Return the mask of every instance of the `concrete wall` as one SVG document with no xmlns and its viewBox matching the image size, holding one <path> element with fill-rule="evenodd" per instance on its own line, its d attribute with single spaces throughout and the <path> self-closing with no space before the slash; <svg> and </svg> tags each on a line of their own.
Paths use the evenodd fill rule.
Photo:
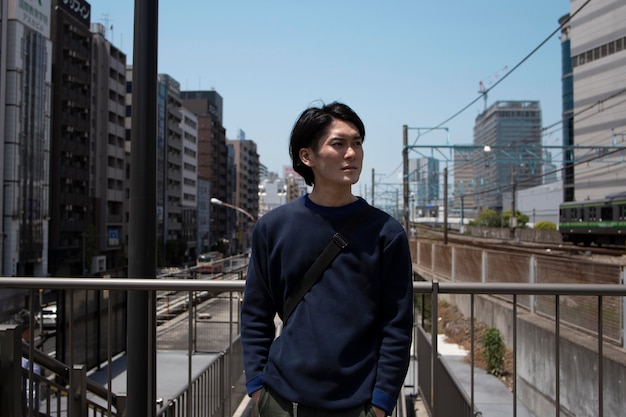
<svg viewBox="0 0 626 417">
<path fill-rule="evenodd" d="M 524 242 L 560 243 L 562 243 L 562 237 L 559 231 L 554 231 L 530 229 L 518 229 L 515 230 L 515 237 Z M 479 227 L 471 226 L 466 226 L 465 230 L 465 234 L 476 237 L 491 238 L 499 238 L 505 240 L 510 240 L 510 232 L 508 228 Z"/>
<path fill-rule="evenodd" d="M 556 344 L 554 323 L 537 315 L 518 310 L 517 323 L 517 394 L 520 401 L 538 416 L 555 415 L 556 376 Z M 561 326 L 560 331 L 559 362 L 560 398 L 561 416 L 574 417 L 589 417 L 599 415 L 597 338 Z M 618 417 L 624 415 L 626 407 L 626 354 L 623 349 L 605 343 L 604 347 L 603 374 L 604 416 Z M 488 326 L 498 328 L 509 348 L 513 346 L 513 314 L 511 305 L 494 297 L 484 296 L 475 296 L 475 318 Z M 457 307 L 467 317 L 471 316 L 470 298 L 465 295 L 443 295 L 441 299 L 446 299 Z"/>
</svg>

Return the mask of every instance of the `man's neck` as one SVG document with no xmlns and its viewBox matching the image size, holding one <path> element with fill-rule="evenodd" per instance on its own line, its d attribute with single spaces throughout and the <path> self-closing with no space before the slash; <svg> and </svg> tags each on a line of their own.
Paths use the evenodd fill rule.
<svg viewBox="0 0 626 417">
<path fill-rule="evenodd" d="M 341 207 L 352 203 L 358 199 L 352 193 L 350 188 L 344 188 L 340 190 L 336 189 L 320 189 L 314 186 L 313 190 L 309 195 L 309 199 L 314 203 L 320 206 L 331 207 Z"/>
</svg>

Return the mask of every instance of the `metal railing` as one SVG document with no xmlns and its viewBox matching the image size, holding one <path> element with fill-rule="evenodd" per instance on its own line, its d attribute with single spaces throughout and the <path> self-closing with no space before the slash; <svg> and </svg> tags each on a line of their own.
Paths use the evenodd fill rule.
<svg viewBox="0 0 626 417">
<path fill-rule="evenodd" d="M 624 410 L 624 399 L 608 393 L 607 370 L 613 373 L 620 365 L 619 360 L 624 351 L 606 341 L 603 332 L 604 313 L 602 300 L 606 297 L 620 297 L 623 306 L 626 293 L 625 285 L 493 283 L 465 283 L 413 282 L 414 293 L 430 297 L 430 317 L 438 317 L 438 301 L 444 294 L 469 295 L 472 307 L 470 317 L 472 324 L 477 320 L 474 314 L 476 300 L 497 295 L 511 295 L 510 300 L 496 299 L 499 304 L 505 303 L 513 318 L 508 324 L 512 329 L 513 339 L 512 347 L 516 357 L 514 368 L 514 385 L 511 395 L 510 415 L 516 416 L 518 407 L 518 383 L 522 381 L 517 376 L 519 361 L 518 344 L 522 338 L 518 334 L 518 328 L 525 319 L 518 310 L 517 297 L 529 295 L 551 296 L 557 299 L 553 325 L 550 366 L 553 378 L 547 381 L 552 387 L 542 400 L 551 403 L 556 416 L 565 415 L 571 405 L 563 402 L 563 392 L 584 385 L 587 392 L 597 392 L 589 396 L 597 400 L 593 414 L 601 417 L 617 415 L 614 410 Z M 225 405 L 232 391 L 233 383 L 242 373 L 238 341 L 232 345 L 230 355 L 224 354 L 220 360 L 231 361 L 227 367 L 217 362 L 183 388 L 175 398 L 167 400 L 158 416 L 228 415 L 232 410 Z M 594 378 L 585 373 L 578 376 L 574 382 L 560 378 L 565 337 L 559 317 L 559 297 L 563 296 L 584 296 L 597 298 L 598 331 L 595 338 Z M 245 281 L 215 281 L 168 279 L 133 279 L 25 278 L 0 278 L 0 288 L 47 289 L 107 290 L 178 291 L 185 292 L 239 293 L 243 291 Z M 459 383 L 450 378 L 457 385 L 458 395 L 452 396 L 442 383 L 449 372 L 437 362 L 441 359 L 437 344 L 438 326 L 431 326 L 430 337 L 431 351 L 424 356 L 424 343 L 428 342 L 427 334 L 421 329 L 415 344 L 414 359 L 419 360 L 419 369 L 427 368 L 431 371 L 415 377 L 419 392 L 433 417 L 447 416 L 442 400 L 451 407 L 459 406 L 468 411 L 466 415 L 479 415 L 475 398 L 473 377 L 470 387 L 459 387 Z M 106 412 L 94 408 L 90 415 L 122 415 L 119 397 L 99 387 L 94 387 L 80 375 L 71 375 L 59 387 L 51 384 L 50 391 L 59 391 L 71 401 L 86 397 L 86 393 L 97 394 L 105 403 Z M 45 365 L 48 361 L 29 347 L 24 351 L 20 343 L 19 355 Z M 65 375 L 77 365 L 49 365 L 46 368 Z M 61 416 L 85 415 L 71 413 L 71 409 L 56 413 L 50 408 L 48 415 Z M 16 403 L 0 397 L 0 415 L 6 404 Z M 218 399 L 205 407 L 199 404 L 213 397 Z M 28 378 L 37 378 L 30 368 Z M 472 359 L 472 377 L 476 370 Z M 2 379 L 0 385 L 11 383 Z M 226 378 L 225 369 L 232 374 Z M 4 348 L 1 355 L 8 354 Z M 472 339 L 472 350 L 476 341 Z M 14 388 L 13 393 L 21 396 Z M 585 339 L 591 336 L 585 332 Z M 8 392 L 0 388 L 0 393 Z M 530 321 L 536 320 L 535 314 Z"/>
<path fill-rule="evenodd" d="M 157 412 L 157 417 L 202 417 L 223 416 L 232 415 L 231 400 L 231 391 L 237 379 L 243 375 L 243 363 L 241 359 L 241 346 L 240 337 L 235 340 L 216 360 L 212 362 L 196 377 L 192 380 L 188 387 L 184 387 Z"/>
</svg>

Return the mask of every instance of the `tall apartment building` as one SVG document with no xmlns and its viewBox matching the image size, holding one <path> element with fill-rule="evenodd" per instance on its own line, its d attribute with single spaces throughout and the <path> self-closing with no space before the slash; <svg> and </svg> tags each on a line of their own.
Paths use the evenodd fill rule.
<svg viewBox="0 0 626 417">
<path fill-rule="evenodd" d="M 198 142 L 197 138 L 198 126 L 197 117 L 188 109 L 182 107 L 181 112 L 182 118 L 181 122 L 183 150 L 182 159 L 183 164 L 182 175 L 182 237 L 186 244 L 187 249 L 185 257 L 187 262 L 195 260 L 201 252 L 198 252 L 198 192 L 199 188 L 198 179 L 197 164 Z"/>
<path fill-rule="evenodd" d="M 228 145 L 233 148 L 234 152 L 235 180 L 235 188 L 234 195 L 232 199 L 234 205 L 249 213 L 257 219 L 259 212 L 259 185 L 260 181 L 259 172 L 259 156 L 257 152 L 257 147 L 255 142 L 245 138 L 245 133 L 240 131 L 238 140 L 227 140 Z M 250 240 L 253 223 L 250 218 L 238 212 L 236 214 L 236 244 L 231 246 L 234 252 L 237 253 L 242 251 L 250 246 Z"/>
<path fill-rule="evenodd" d="M 226 141 L 226 131 L 222 124 L 223 116 L 223 98 L 215 91 L 181 91 L 181 97 L 184 107 L 190 110 L 196 115 L 198 122 L 198 177 L 208 181 L 208 188 L 212 197 L 227 203 L 232 204 L 231 200 L 233 187 L 228 181 L 232 181 L 232 175 L 229 175 L 229 164 L 228 149 Z M 232 210 L 224 206 L 210 205 L 210 242 L 209 249 L 214 250 L 218 248 L 222 249 L 232 237 L 233 231 L 235 227 Z M 198 198 L 205 198 L 199 194 Z"/>
<path fill-rule="evenodd" d="M 412 201 L 412 206 L 417 208 L 417 216 L 428 216 L 427 209 L 438 205 L 443 205 L 443 201 L 440 198 L 440 183 L 439 162 L 436 158 L 428 157 L 423 158 L 409 159 L 409 190 Z"/>
<path fill-rule="evenodd" d="M 473 198 L 475 185 L 474 180 L 475 176 L 474 171 L 474 165 L 471 157 L 473 149 L 473 144 L 465 148 L 461 144 L 454 153 L 453 192 L 454 193 L 453 204 L 454 209 L 459 211 L 463 210 L 462 216 L 466 218 L 476 217 Z"/>
<path fill-rule="evenodd" d="M 212 239 L 211 237 L 210 222 L 210 211 L 211 207 L 210 198 L 211 198 L 210 185 L 209 181 L 201 177 L 198 177 L 197 198 L 197 211 L 196 215 L 197 229 L 196 237 L 197 239 L 197 254 L 205 253 L 210 251 Z"/>
<path fill-rule="evenodd" d="M 483 112 L 477 116 L 474 128 L 474 146 L 488 146 L 491 152 L 485 152 L 485 158 L 477 158 L 474 162 L 475 185 L 474 192 L 474 204 L 479 211 L 488 207 L 500 212 L 503 208 L 503 193 L 511 192 L 513 184 L 517 184 L 517 190 L 528 188 L 542 184 L 542 148 L 541 139 L 542 117 L 539 101 L 497 101 Z"/>
<path fill-rule="evenodd" d="M 572 148 L 574 144 L 574 129 L 573 72 L 571 54 L 571 42 L 570 38 L 571 26 L 567 21 L 569 18 L 569 13 L 559 19 L 559 23 L 562 27 L 560 41 L 561 39 L 562 95 L 562 143 L 565 148 L 563 156 L 564 162 L 562 174 L 563 184 L 563 192 L 562 201 L 573 201 L 575 192 L 574 169 L 574 154 Z"/>
<path fill-rule="evenodd" d="M 157 108 L 157 232 L 159 260 L 159 264 L 163 266 L 180 264 L 185 251 L 180 246 L 182 242 L 183 200 L 182 196 L 183 160 L 183 132 L 181 126 L 182 121 L 180 89 L 180 84 L 167 74 L 158 74 Z"/>
<path fill-rule="evenodd" d="M 283 177 L 285 181 L 286 185 L 286 202 L 292 201 L 308 193 L 309 189 L 305 182 L 304 178 L 294 170 L 292 166 L 283 166 Z"/>
<path fill-rule="evenodd" d="M 287 202 L 287 186 L 284 180 L 279 178 L 276 173 L 272 173 L 272 175 L 263 175 L 259 188 L 259 217 Z"/>
<path fill-rule="evenodd" d="M 570 0 L 570 11 L 573 17 L 570 23 L 569 35 L 574 85 L 573 83 L 574 117 L 573 142 L 575 146 L 589 146 L 610 147 L 614 143 L 623 147 L 626 143 L 626 27 L 626 3 L 622 0 L 609 0 L 588 3 L 583 0 Z M 601 198 L 608 194 L 626 190 L 626 172 L 622 163 L 626 153 L 622 151 L 603 158 L 595 158 L 587 163 L 577 163 L 574 168 L 575 200 L 580 200 Z M 585 150 L 575 150 L 577 161 L 583 162 L 585 158 Z M 575 14 L 582 7 L 581 12 Z"/>
<path fill-rule="evenodd" d="M 47 276 L 50 172 L 49 167 L 51 109 L 52 45 L 50 41 L 50 7 L 45 8 L 35 2 L 30 6 L 18 0 L 3 1 L 3 11 L 0 17 L 0 117 L 0 183 L 3 187 L 0 191 L 0 276 L 36 276 Z M 0 322 L 5 322 L 12 313 L 25 307 L 26 290 L 5 289 L 0 292 Z"/>
<path fill-rule="evenodd" d="M 106 28 L 101 24 L 92 24 L 92 92 L 91 127 L 90 184 L 89 193 L 92 198 L 94 212 L 93 224 L 85 238 L 85 258 L 91 274 L 117 269 L 125 273 L 126 261 L 123 237 L 126 190 L 126 155 L 125 148 L 126 130 L 125 125 L 126 109 L 125 105 L 126 87 L 126 55 L 110 43 L 106 38 Z"/>
<path fill-rule="evenodd" d="M 52 123 L 50 157 L 50 222 L 49 245 L 49 273 L 54 276 L 68 276 L 83 275 L 89 272 L 85 254 L 87 234 L 91 234 L 90 226 L 93 222 L 93 208 L 90 198 L 90 171 L 91 97 L 91 59 L 90 4 L 81 0 L 70 3 L 59 0 L 52 0 L 51 38 L 54 45 L 52 56 Z"/>
</svg>

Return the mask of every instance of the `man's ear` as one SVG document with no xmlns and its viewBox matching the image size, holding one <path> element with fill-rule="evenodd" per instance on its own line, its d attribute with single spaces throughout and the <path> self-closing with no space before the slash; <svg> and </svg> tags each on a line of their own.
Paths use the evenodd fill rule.
<svg viewBox="0 0 626 417">
<path fill-rule="evenodd" d="M 311 159 L 311 154 L 312 152 L 310 148 L 301 148 L 299 152 L 299 157 L 303 164 L 304 164 L 309 167 L 311 167 L 313 163 Z"/>
</svg>

